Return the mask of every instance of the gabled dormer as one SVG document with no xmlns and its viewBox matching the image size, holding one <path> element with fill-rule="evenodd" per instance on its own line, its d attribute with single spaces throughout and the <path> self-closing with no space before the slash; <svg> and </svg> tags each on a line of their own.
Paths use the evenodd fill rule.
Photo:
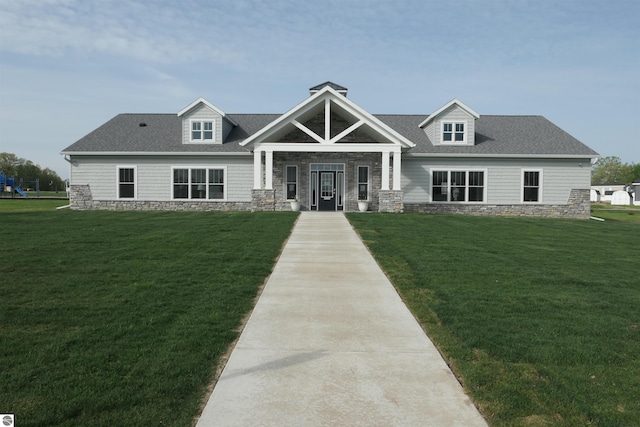
<svg viewBox="0 0 640 427">
<path fill-rule="evenodd" d="M 448 146 L 470 146 L 475 145 L 475 121 L 481 116 L 473 110 L 457 99 L 454 99 L 430 115 L 419 125 L 425 132 L 432 143 L 437 146 L 447 145 Z"/>
<path fill-rule="evenodd" d="M 199 98 L 179 112 L 178 116 L 182 118 L 182 144 L 222 144 L 231 131 L 237 124 L 231 119 L 221 110 L 203 98 Z"/>
</svg>

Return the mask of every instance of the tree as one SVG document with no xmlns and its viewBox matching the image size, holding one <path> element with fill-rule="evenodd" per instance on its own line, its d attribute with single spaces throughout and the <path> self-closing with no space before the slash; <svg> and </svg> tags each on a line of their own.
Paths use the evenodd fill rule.
<svg viewBox="0 0 640 427">
<path fill-rule="evenodd" d="M 592 185 L 605 184 L 631 184 L 635 180 L 640 179 L 640 164 L 629 164 L 623 163 L 619 157 L 615 156 L 608 156 L 600 159 L 592 168 L 592 177 L 591 181 Z"/>
<path fill-rule="evenodd" d="M 23 159 L 19 159 L 15 154 L 3 152 L 0 155 L 0 173 L 4 174 L 5 176 L 12 177 L 16 174 L 16 167 L 25 161 Z"/>
<path fill-rule="evenodd" d="M 640 163 L 636 163 L 631 166 L 631 173 L 633 177 L 632 183 L 633 182 L 640 182 Z"/>
<path fill-rule="evenodd" d="M 38 165 L 29 160 L 18 158 L 15 154 L 3 152 L 0 155 L 0 172 L 6 176 L 15 178 L 16 185 L 22 181 L 34 181 L 38 179 L 40 190 L 45 191 L 53 191 L 62 190 L 66 187 L 64 181 L 52 170 L 48 168 L 43 169 Z M 28 185 L 35 189 L 35 184 L 29 183 Z"/>
</svg>

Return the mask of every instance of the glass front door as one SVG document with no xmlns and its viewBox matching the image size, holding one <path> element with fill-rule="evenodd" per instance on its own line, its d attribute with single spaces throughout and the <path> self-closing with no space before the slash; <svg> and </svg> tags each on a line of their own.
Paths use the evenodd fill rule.
<svg viewBox="0 0 640 427">
<path fill-rule="evenodd" d="M 336 172 L 332 171 L 321 171 L 319 174 L 319 191 L 318 210 L 324 211 L 331 210 L 336 210 Z"/>
<path fill-rule="evenodd" d="M 331 164 L 322 164 L 312 163 L 310 166 L 310 202 L 311 210 L 326 211 L 340 211 L 344 209 L 344 187 L 345 183 L 344 176 L 344 164 L 333 163 Z"/>
</svg>

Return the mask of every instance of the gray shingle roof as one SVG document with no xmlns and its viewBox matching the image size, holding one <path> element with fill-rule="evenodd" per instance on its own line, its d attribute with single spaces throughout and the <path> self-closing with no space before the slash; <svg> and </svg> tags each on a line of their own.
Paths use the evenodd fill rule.
<svg viewBox="0 0 640 427">
<path fill-rule="evenodd" d="M 409 152 L 413 154 L 460 154 L 481 155 L 577 155 L 594 156 L 599 155 L 581 142 L 542 116 L 517 116 L 485 115 L 476 120 L 475 127 L 475 146 L 434 146 L 425 133 L 418 125 L 426 118 L 422 115 L 376 115 L 376 117 L 416 144 Z"/>
<path fill-rule="evenodd" d="M 417 155 L 437 154 L 468 155 L 512 155 L 533 156 L 552 155 L 565 156 L 595 156 L 597 153 L 543 117 L 539 116 L 481 116 L 476 122 L 476 145 L 468 147 L 456 146 L 434 146 L 419 125 L 427 117 L 423 115 L 376 115 L 377 118 L 417 145 L 408 152 Z M 279 114 L 227 114 L 237 125 L 223 144 L 182 144 L 182 119 L 175 114 L 120 114 L 65 149 L 63 153 L 181 153 L 250 153 L 250 147 L 244 147 L 238 144 L 279 117 Z M 146 126 L 141 128 L 140 124 L 145 122 Z"/>
</svg>

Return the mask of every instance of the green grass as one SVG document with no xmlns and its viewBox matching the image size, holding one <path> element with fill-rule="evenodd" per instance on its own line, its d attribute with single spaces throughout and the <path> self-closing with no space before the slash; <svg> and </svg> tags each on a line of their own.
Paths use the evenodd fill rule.
<svg viewBox="0 0 640 427">
<path fill-rule="evenodd" d="M 0 214 L 11 212 L 15 213 L 20 212 L 54 211 L 57 207 L 68 205 L 70 203 L 65 199 L 58 200 L 42 199 L 0 199 Z"/>
<path fill-rule="evenodd" d="M 347 214 L 349 218 L 412 310 L 492 426 L 634 426 L 640 419 L 640 276 L 637 269 L 640 258 L 640 225 L 625 222 L 424 215 L 377 215 Z"/>
<path fill-rule="evenodd" d="M 620 206 L 601 203 L 592 203 L 591 214 L 593 216 L 607 220 L 631 222 L 638 224 L 640 224 L 640 206 Z"/>
<path fill-rule="evenodd" d="M 46 197 L 63 198 L 68 199 L 68 194 L 64 189 L 59 191 L 40 191 L 39 196 L 38 196 L 36 191 L 26 191 L 27 196 L 28 195 L 27 199 L 38 198 L 38 197 L 42 198 Z M 12 194 L 8 192 L 2 192 L 1 195 L 0 200 L 5 198 L 10 199 L 12 198 Z M 16 199 L 23 199 L 24 197 L 16 193 L 13 198 Z"/>
<path fill-rule="evenodd" d="M 270 272 L 296 217 L 294 213 L 113 212 L 80 212 L 51 209 L 47 212 L 24 212 L 0 200 L 1 241 L 0 254 L 0 413 L 15 413 L 20 426 L 104 426 L 108 425 L 189 426 L 197 415 L 220 358 L 237 336 L 242 320 L 252 308 L 256 294 Z M 30 205 L 44 207 L 44 200 Z"/>
</svg>

